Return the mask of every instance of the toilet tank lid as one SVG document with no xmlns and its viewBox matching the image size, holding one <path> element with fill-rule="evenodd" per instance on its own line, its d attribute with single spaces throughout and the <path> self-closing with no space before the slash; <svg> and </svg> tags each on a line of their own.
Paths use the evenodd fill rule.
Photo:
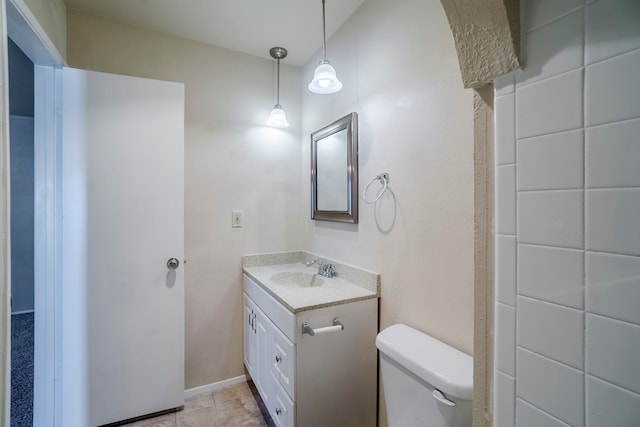
<svg viewBox="0 0 640 427">
<path fill-rule="evenodd" d="M 446 395 L 464 400 L 471 400 L 473 391 L 473 361 L 472 357 L 438 340 L 404 324 L 395 324 L 385 329 L 379 333 L 376 339 L 376 346 L 383 353 Z"/>
</svg>

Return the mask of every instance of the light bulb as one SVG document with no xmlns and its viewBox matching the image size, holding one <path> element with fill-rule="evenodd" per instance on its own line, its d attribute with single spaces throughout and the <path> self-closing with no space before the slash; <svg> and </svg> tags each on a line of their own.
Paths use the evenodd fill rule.
<svg viewBox="0 0 640 427">
<path fill-rule="evenodd" d="M 313 80 L 309 83 L 308 88 L 311 92 L 321 94 L 328 94 L 337 92 L 342 89 L 342 83 L 338 80 L 335 69 L 331 65 L 328 60 L 322 60 L 315 70 Z"/>
</svg>

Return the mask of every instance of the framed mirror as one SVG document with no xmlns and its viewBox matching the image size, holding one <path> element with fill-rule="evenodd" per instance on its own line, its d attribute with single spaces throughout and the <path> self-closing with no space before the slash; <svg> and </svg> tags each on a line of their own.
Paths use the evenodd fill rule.
<svg viewBox="0 0 640 427">
<path fill-rule="evenodd" d="M 357 114 L 354 112 L 311 134 L 311 219 L 352 223 L 358 223 L 358 143 Z"/>
</svg>

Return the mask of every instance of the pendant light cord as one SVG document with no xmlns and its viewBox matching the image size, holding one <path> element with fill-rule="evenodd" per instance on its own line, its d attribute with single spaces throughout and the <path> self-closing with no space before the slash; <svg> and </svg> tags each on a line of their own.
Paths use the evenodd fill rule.
<svg viewBox="0 0 640 427">
<path fill-rule="evenodd" d="M 322 29 L 323 33 L 323 60 L 326 60 L 326 35 L 325 16 L 325 0 L 322 0 L 322 7 L 323 25 Z"/>
<path fill-rule="evenodd" d="M 321 0 L 322 6 L 322 59 L 314 71 L 313 79 L 308 85 L 308 89 L 312 92 L 318 94 L 329 94 L 337 92 L 341 90 L 343 85 L 342 84 L 337 77 L 334 67 L 332 66 L 327 58 L 327 52 L 326 21 L 325 0 Z"/>
<path fill-rule="evenodd" d="M 279 90 L 280 72 L 280 58 L 277 58 L 277 103 L 278 107 L 280 105 L 279 100 Z"/>
</svg>

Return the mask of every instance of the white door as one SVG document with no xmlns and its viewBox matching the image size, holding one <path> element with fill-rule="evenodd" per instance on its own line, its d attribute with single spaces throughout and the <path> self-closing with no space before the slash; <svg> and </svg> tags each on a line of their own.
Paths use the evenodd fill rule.
<svg viewBox="0 0 640 427">
<path fill-rule="evenodd" d="M 183 201 L 184 89 L 182 84 L 64 68 L 62 86 L 62 272 L 62 419 L 65 426 L 97 426 L 178 407 L 184 404 L 184 224 Z M 176 270 L 169 269 L 166 262 L 175 257 L 180 263 Z"/>
</svg>

